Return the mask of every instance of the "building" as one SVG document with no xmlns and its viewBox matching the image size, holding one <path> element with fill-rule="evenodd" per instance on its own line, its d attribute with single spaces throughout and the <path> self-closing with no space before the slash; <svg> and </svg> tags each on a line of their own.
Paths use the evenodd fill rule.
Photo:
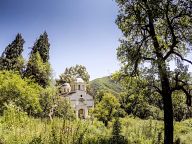
<svg viewBox="0 0 192 144">
<path fill-rule="evenodd" d="M 61 92 L 61 96 L 62 96 L 69 99 L 71 102 L 73 108 L 75 109 L 76 115 L 78 118 L 82 118 L 85 119 L 89 117 L 89 109 L 94 107 L 94 100 L 92 95 L 87 94 L 86 87 L 86 83 L 80 78 L 76 78 L 73 82 L 69 84 L 70 83 L 64 83 L 60 88 Z"/>
</svg>

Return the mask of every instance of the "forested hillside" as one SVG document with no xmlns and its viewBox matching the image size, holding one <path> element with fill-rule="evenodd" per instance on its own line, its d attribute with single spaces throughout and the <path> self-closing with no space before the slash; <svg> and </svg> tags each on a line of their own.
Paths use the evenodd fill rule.
<svg viewBox="0 0 192 144">
<path fill-rule="evenodd" d="M 96 93 L 102 90 L 107 91 L 115 95 L 119 95 L 120 91 L 121 93 L 123 89 L 122 88 L 120 84 L 121 83 L 115 82 L 117 81 L 112 80 L 111 76 L 105 76 L 107 77 L 98 78 L 91 81 L 90 82 L 90 90 L 91 94 L 96 95 Z"/>
</svg>

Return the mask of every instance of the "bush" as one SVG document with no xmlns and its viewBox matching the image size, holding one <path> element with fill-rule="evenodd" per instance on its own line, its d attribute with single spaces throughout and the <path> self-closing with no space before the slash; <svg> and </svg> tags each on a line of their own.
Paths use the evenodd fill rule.
<svg viewBox="0 0 192 144">
<path fill-rule="evenodd" d="M 0 114 L 2 114 L 4 110 L 5 108 L 6 110 L 6 105 L 4 104 L 9 104 L 10 102 L 14 102 L 16 106 L 20 107 L 21 108 L 26 112 L 29 114 L 34 115 L 39 112 L 41 111 L 39 100 L 40 93 L 42 89 L 40 86 L 30 81 L 32 80 L 28 79 L 22 79 L 19 74 L 16 74 L 12 72 L 8 71 L 0 71 Z"/>
<path fill-rule="evenodd" d="M 70 119 L 70 120 L 75 118 L 75 115 L 74 110 L 71 106 L 70 101 L 65 98 L 58 96 L 58 91 L 56 87 L 47 87 L 47 88 L 43 90 L 40 96 L 40 103 L 42 110 L 42 112 L 38 115 L 41 116 L 43 118 L 47 118 L 51 116 L 53 118 L 54 116 L 66 119 Z"/>
<path fill-rule="evenodd" d="M 110 93 L 104 93 L 104 94 L 101 101 L 98 103 L 96 105 L 93 114 L 94 112 L 94 116 L 99 120 L 102 121 L 105 125 L 106 127 L 108 124 L 108 122 L 112 120 L 112 119 L 117 113 L 120 109 L 120 104 L 118 100 L 115 96 Z"/>
<path fill-rule="evenodd" d="M 1 122 L 2 123 L 6 124 L 5 125 L 5 128 L 11 129 L 16 126 L 23 126 L 23 127 L 27 124 L 28 120 L 28 117 L 26 112 L 22 112 L 24 111 L 19 107 L 18 107 L 13 103 L 9 103 L 11 104 L 6 105 L 6 108 L 3 113 L 3 118 Z"/>
</svg>

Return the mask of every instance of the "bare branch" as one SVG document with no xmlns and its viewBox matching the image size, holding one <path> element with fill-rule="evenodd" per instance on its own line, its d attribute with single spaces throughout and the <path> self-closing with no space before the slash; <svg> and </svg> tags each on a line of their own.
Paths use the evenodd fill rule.
<svg viewBox="0 0 192 144">
<path fill-rule="evenodd" d="M 155 61 L 155 59 L 153 58 L 143 56 L 141 57 L 143 60 L 150 61 Z"/>
<path fill-rule="evenodd" d="M 186 10 L 183 9 L 179 14 L 175 16 L 171 19 L 171 23 L 173 23 L 175 19 L 182 18 L 180 17 L 187 16 L 191 18 L 192 16 L 190 13 L 186 13 Z M 184 14 L 184 12 L 185 12 L 185 13 Z"/>
<path fill-rule="evenodd" d="M 185 61 L 191 64 L 192 66 L 192 61 L 189 60 L 184 58 L 183 57 L 182 55 L 174 51 L 171 53 L 174 54 L 179 57 L 182 61 Z"/>
<path fill-rule="evenodd" d="M 192 85 L 187 82 L 180 79 L 179 78 L 180 71 L 179 73 L 178 71 L 173 79 L 175 80 L 175 85 L 172 89 L 171 87 L 171 92 L 173 92 L 179 90 L 183 91 L 183 92 L 186 96 L 187 100 L 186 98 L 186 104 L 189 106 L 191 106 L 192 102 L 191 88 L 190 90 L 189 86 Z"/>
<path fill-rule="evenodd" d="M 162 90 L 158 87 L 154 85 L 153 86 L 157 92 L 161 95 L 162 95 Z"/>
<path fill-rule="evenodd" d="M 168 11 L 169 13 L 169 1 L 167 1 L 166 14 L 166 18 L 169 30 L 170 30 L 172 37 L 172 43 L 169 47 L 170 50 L 169 51 L 164 57 L 164 61 L 165 60 L 173 53 L 174 49 L 174 48 L 178 43 L 177 38 L 174 31 L 174 27 L 172 26 L 173 22 L 174 21 L 170 21 Z"/>
<path fill-rule="evenodd" d="M 187 98 L 186 100 L 186 104 L 189 106 L 191 106 L 191 101 L 192 95 L 191 97 L 190 91 L 188 91 L 183 87 L 181 87 L 181 89 L 185 94 Z"/>
</svg>

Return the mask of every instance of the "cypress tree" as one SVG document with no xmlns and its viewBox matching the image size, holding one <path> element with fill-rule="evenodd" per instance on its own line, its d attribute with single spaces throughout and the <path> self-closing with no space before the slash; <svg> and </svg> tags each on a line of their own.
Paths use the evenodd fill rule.
<svg viewBox="0 0 192 144">
<path fill-rule="evenodd" d="M 44 63 L 48 62 L 49 60 L 49 54 L 50 46 L 48 38 L 48 34 L 45 32 L 42 34 L 41 34 L 39 38 L 35 43 L 32 49 L 31 54 L 34 53 L 39 52 L 40 55 Z"/>
<path fill-rule="evenodd" d="M 30 54 L 30 56 L 24 76 L 27 77 L 29 77 L 34 80 L 40 85 L 44 87 L 48 86 L 50 81 L 50 75 L 51 71 L 49 61 L 49 53 L 50 45 L 48 41 L 48 36 L 46 32 L 44 32 L 35 43 Z"/>
<path fill-rule="evenodd" d="M 4 52 L 3 52 L 1 57 L 0 58 L 0 70 L 8 70 L 19 71 L 21 73 L 23 71 L 24 65 L 24 60 L 22 56 L 24 42 L 25 42 L 20 33 L 19 32 L 16 36 L 15 40 L 5 48 Z"/>
<path fill-rule="evenodd" d="M 114 125 L 113 123 L 112 136 L 111 143 L 116 144 L 126 144 L 127 142 L 127 141 L 121 134 L 121 124 L 118 117 L 116 117 L 115 120 Z"/>
</svg>

